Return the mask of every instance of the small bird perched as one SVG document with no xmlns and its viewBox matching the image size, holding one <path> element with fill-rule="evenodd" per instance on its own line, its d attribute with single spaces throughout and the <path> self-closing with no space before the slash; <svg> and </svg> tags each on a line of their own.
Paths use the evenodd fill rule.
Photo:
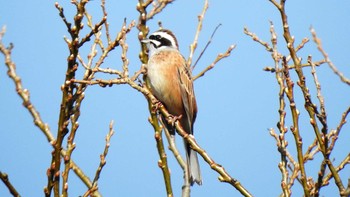
<svg viewBox="0 0 350 197">
<path fill-rule="evenodd" d="M 147 77 L 150 83 L 151 91 L 158 100 L 165 106 L 169 113 L 175 116 L 181 117 L 179 120 L 184 130 L 189 134 L 193 135 L 193 126 L 196 118 L 197 108 L 192 79 L 191 78 L 191 71 L 184 58 L 179 51 L 176 37 L 170 30 L 162 29 L 150 35 L 148 39 L 141 41 L 148 44 L 149 52 L 149 59 L 147 67 Z M 189 181 L 192 186 L 195 181 L 198 185 L 202 184 L 200 169 L 198 161 L 197 153 L 191 149 L 190 145 L 184 140 L 187 162 L 187 167 L 189 175 Z M 175 134 L 173 125 L 169 125 L 164 121 L 168 129 L 173 136 Z"/>
</svg>

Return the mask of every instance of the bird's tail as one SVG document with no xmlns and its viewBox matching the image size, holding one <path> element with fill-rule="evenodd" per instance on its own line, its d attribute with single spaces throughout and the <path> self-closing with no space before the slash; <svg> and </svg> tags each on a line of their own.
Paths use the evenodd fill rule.
<svg viewBox="0 0 350 197">
<path fill-rule="evenodd" d="M 189 144 L 185 142 L 186 156 L 189 173 L 190 182 L 191 186 L 196 182 L 199 186 L 200 185 L 202 184 L 202 180 L 201 175 L 197 154 L 198 153 L 191 149 Z"/>
</svg>

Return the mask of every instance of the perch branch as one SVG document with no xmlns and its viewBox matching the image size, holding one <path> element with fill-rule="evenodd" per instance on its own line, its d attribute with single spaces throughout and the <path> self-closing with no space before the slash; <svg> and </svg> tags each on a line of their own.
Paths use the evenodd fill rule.
<svg viewBox="0 0 350 197">
<path fill-rule="evenodd" d="M 172 124 L 174 122 L 176 129 L 177 133 L 186 140 L 186 142 L 190 144 L 191 148 L 200 154 L 205 161 L 207 162 L 210 167 L 218 173 L 220 174 L 219 179 L 221 182 L 225 182 L 228 183 L 237 189 L 242 195 L 247 196 L 252 196 L 241 184 L 239 181 L 231 177 L 221 165 L 216 163 L 209 155 L 206 151 L 199 146 L 192 135 L 187 134 L 180 124 L 180 122 L 176 119 L 175 118 L 175 122 L 169 118 L 167 118 L 168 124 Z M 162 104 L 158 108 L 164 117 L 173 117 L 166 109 Z"/>
<path fill-rule="evenodd" d="M 162 171 L 163 175 L 166 192 L 168 197 L 172 197 L 173 193 L 172 188 L 170 176 L 170 170 L 168 166 L 167 157 L 164 147 L 162 135 L 162 128 L 159 124 L 157 117 L 156 111 L 152 104 L 151 100 L 147 99 L 149 109 L 151 116 L 149 119 L 149 121 L 154 128 L 155 136 L 159 158 L 158 165 Z M 148 61 L 147 48 L 146 44 L 142 44 L 141 40 L 145 39 L 148 33 L 149 33 L 149 29 L 146 25 L 147 21 L 160 11 L 167 5 L 171 2 L 166 0 L 158 9 L 153 9 L 151 12 L 152 16 L 147 14 L 147 7 L 154 1 L 150 0 L 144 2 L 143 0 L 139 0 L 139 1 L 136 7 L 139 13 L 139 19 L 137 25 L 139 32 L 138 38 L 141 44 L 141 51 L 139 55 L 140 61 L 145 65 Z M 145 88 L 138 85 L 135 86 L 134 78 L 131 80 L 126 76 L 121 77 L 132 87 L 139 91 L 144 92 L 145 96 L 149 95 L 149 91 Z M 149 83 L 147 79 L 144 74 L 144 78 L 143 76 L 145 82 L 142 86 L 149 87 Z M 144 69 L 143 65 L 140 70 Z"/>
</svg>

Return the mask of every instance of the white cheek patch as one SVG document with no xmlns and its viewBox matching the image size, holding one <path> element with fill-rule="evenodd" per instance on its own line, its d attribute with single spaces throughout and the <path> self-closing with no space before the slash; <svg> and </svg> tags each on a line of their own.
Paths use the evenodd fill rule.
<svg viewBox="0 0 350 197">
<path fill-rule="evenodd" d="M 156 40 L 151 40 L 151 43 L 149 43 L 153 46 L 151 47 L 158 48 L 161 44 L 162 43 Z"/>
<path fill-rule="evenodd" d="M 149 56 L 151 56 L 160 48 L 158 48 L 161 43 L 158 41 L 153 40 L 148 44 L 149 50 Z"/>
</svg>

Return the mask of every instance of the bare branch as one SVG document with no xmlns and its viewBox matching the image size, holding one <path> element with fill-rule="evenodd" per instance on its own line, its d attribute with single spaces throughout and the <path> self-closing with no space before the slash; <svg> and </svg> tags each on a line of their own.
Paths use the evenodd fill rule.
<svg viewBox="0 0 350 197">
<path fill-rule="evenodd" d="M 174 123 L 176 128 L 176 132 L 185 139 L 187 143 L 189 143 L 191 147 L 194 151 L 198 152 L 211 168 L 220 174 L 219 179 L 219 181 L 228 183 L 237 189 L 242 195 L 247 196 L 252 196 L 241 184 L 239 181 L 231 177 L 226 171 L 223 166 L 222 166 L 214 161 L 205 150 L 200 147 L 195 140 L 194 136 L 187 133 L 186 132 L 181 126 L 179 121 L 175 117 L 175 122 L 171 119 L 172 115 L 168 112 L 164 106 L 158 104 L 158 108 L 164 117 L 168 117 L 167 121 L 170 124 Z"/>
<path fill-rule="evenodd" d="M 206 50 L 211 43 L 214 36 L 216 32 L 221 25 L 220 23 L 214 30 L 212 34 L 204 48 L 201 52 L 199 56 L 195 62 L 192 67 L 192 70 L 194 70 L 198 62 L 199 61 Z"/>
<path fill-rule="evenodd" d="M 106 142 L 105 147 L 103 152 L 100 156 L 100 162 L 95 174 L 95 176 L 91 186 L 85 193 L 82 197 L 86 197 L 94 193 L 98 190 L 98 181 L 100 177 L 102 170 L 106 163 L 106 159 L 110 145 L 110 140 L 114 133 L 114 129 L 113 128 L 114 123 L 112 120 L 109 125 L 109 131 L 106 137 Z"/>
<path fill-rule="evenodd" d="M 335 131 L 329 133 L 327 137 L 330 141 L 331 142 L 329 147 L 329 151 L 331 151 L 335 148 L 334 147 L 339 135 L 342 128 L 346 123 L 347 121 L 346 122 L 347 117 L 350 113 L 350 107 L 349 107 L 344 111 L 346 112 L 343 112 L 341 119 Z"/>
<path fill-rule="evenodd" d="M 312 28 L 310 29 L 313 39 L 313 40 L 316 44 L 318 49 L 322 54 L 325 60 L 328 64 L 329 66 L 336 75 L 340 78 L 342 82 L 347 83 L 345 84 L 350 85 L 350 79 L 346 78 L 343 73 L 340 72 L 337 68 L 332 62 L 328 56 L 328 55 L 324 50 L 322 46 L 321 40 L 317 37 L 316 31 Z"/>
<path fill-rule="evenodd" d="M 227 57 L 229 57 L 232 51 L 236 46 L 237 45 L 231 45 L 227 50 L 226 52 L 222 54 L 221 52 L 212 63 L 202 71 L 194 77 L 191 79 L 194 81 L 199 78 L 203 76 L 204 76 L 205 73 L 213 68 L 214 68 L 214 67 L 218 62 Z"/>
<path fill-rule="evenodd" d="M 273 73 L 276 72 L 280 72 L 280 70 L 276 70 L 276 68 L 269 66 L 265 67 L 264 66 L 263 70 L 266 71 Z M 324 59 L 316 62 L 311 63 L 315 66 L 318 67 L 323 64 L 327 62 Z M 307 67 L 311 67 L 311 64 L 309 63 L 305 63 L 300 65 L 301 67 L 302 68 Z M 288 65 L 288 68 L 291 70 L 296 68 L 296 66 L 294 65 Z"/>
<path fill-rule="evenodd" d="M 265 47 L 265 48 L 268 52 L 272 52 L 272 49 L 268 43 L 262 40 L 255 34 L 249 31 L 247 27 L 244 27 L 244 33 L 249 36 L 253 39 L 253 41 L 257 42 L 263 46 Z"/>
<path fill-rule="evenodd" d="M 11 78 L 15 85 L 17 94 L 19 95 L 23 102 L 23 105 L 28 111 L 31 115 L 33 119 L 34 124 L 39 128 L 46 137 L 49 143 L 54 143 L 55 139 L 52 134 L 48 124 L 43 122 L 39 112 L 37 111 L 35 107 L 32 103 L 30 99 L 30 94 L 29 90 L 24 88 L 22 82 L 21 78 L 18 75 L 16 69 L 16 65 L 12 60 L 11 55 L 13 47 L 12 43 L 7 47 L 6 48 L 2 42 L 2 37 L 4 36 L 5 32 L 5 27 L 3 27 L 1 32 L 0 35 L 0 52 L 4 55 L 5 59 L 5 66 L 6 64 L 8 70 L 7 73 L 10 78 Z"/>
<path fill-rule="evenodd" d="M 201 32 L 203 20 L 206 12 L 209 6 L 208 0 L 205 0 L 203 9 L 201 13 L 198 17 L 198 23 L 196 33 L 193 42 L 190 46 L 190 52 L 189 56 L 187 60 L 187 66 L 189 66 L 190 67 L 192 63 L 192 59 L 195 51 L 197 47 L 198 40 L 200 32 Z"/>
<path fill-rule="evenodd" d="M 95 24 L 94 28 L 91 23 L 92 23 L 90 18 L 88 25 L 90 26 L 91 30 L 84 38 L 83 37 L 79 44 L 79 47 L 81 47 L 85 42 L 90 41 L 90 40 L 92 36 L 93 35 L 99 32 L 100 32 L 102 25 L 104 25 L 105 24 L 107 20 L 107 16 L 104 16 L 98 24 Z M 89 16 L 92 17 L 86 13 L 88 12 L 85 12 L 86 17 L 87 16 Z"/>
<path fill-rule="evenodd" d="M 175 0 L 158 0 L 155 2 L 152 0 L 150 0 L 144 4 L 149 5 L 151 2 L 153 6 L 153 7 L 151 11 L 149 12 L 147 16 L 147 20 L 153 19 L 154 16 L 162 11 L 167 5 L 172 3 Z"/>
<path fill-rule="evenodd" d="M 12 184 L 9 179 L 8 175 L 7 174 L 0 171 L 0 178 L 1 180 L 5 185 L 8 189 L 11 194 L 15 197 L 20 197 L 20 195 L 16 189 Z"/>
</svg>

